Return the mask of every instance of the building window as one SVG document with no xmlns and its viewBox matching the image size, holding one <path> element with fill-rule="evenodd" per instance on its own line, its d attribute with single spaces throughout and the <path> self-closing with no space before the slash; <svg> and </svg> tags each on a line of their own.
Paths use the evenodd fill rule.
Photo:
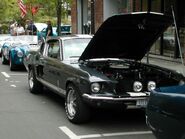
<svg viewBox="0 0 185 139">
<path fill-rule="evenodd" d="M 161 0 L 151 0 L 151 11 L 154 12 L 161 12 Z"/>
</svg>

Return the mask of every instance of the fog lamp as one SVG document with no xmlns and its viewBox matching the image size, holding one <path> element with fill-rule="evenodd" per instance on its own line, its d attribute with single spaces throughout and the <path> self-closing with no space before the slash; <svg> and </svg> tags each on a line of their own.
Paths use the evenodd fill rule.
<svg viewBox="0 0 185 139">
<path fill-rule="evenodd" d="M 155 89 L 156 87 L 156 83 L 153 81 L 149 81 L 147 87 L 149 92 L 150 91 L 151 91 Z"/>
</svg>

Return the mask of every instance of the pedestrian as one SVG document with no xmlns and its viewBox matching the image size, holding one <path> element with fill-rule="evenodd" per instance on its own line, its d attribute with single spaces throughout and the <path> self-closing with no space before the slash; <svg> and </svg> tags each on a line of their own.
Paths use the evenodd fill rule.
<svg viewBox="0 0 185 139">
<path fill-rule="evenodd" d="M 53 36 L 53 32 L 52 25 L 50 20 L 48 20 L 47 23 L 46 34 L 46 38 L 50 36 Z"/>
<path fill-rule="evenodd" d="M 15 29 L 15 35 L 24 35 L 25 33 L 24 27 L 19 23 L 18 23 Z"/>
<path fill-rule="evenodd" d="M 37 29 L 32 20 L 30 20 L 29 24 L 26 30 L 28 31 L 26 32 L 30 35 L 36 35 L 37 33 Z"/>
<path fill-rule="evenodd" d="M 10 24 L 9 28 L 10 32 L 10 33 L 12 36 L 15 35 L 15 31 L 14 33 L 16 26 L 17 22 L 16 21 L 12 21 Z"/>
<path fill-rule="evenodd" d="M 29 35 L 29 32 L 27 31 L 28 25 L 29 27 L 30 20 L 26 20 L 25 25 L 25 34 L 28 35 Z"/>
</svg>

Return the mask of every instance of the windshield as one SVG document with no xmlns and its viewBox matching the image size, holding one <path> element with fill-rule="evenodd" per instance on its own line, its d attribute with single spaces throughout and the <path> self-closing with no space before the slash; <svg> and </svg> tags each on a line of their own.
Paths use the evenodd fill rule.
<svg viewBox="0 0 185 139">
<path fill-rule="evenodd" d="M 64 40 L 63 45 L 63 49 L 64 59 L 74 58 L 77 57 L 79 58 L 84 50 L 88 44 L 91 38 L 73 38 L 75 39 L 70 39 Z"/>
</svg>

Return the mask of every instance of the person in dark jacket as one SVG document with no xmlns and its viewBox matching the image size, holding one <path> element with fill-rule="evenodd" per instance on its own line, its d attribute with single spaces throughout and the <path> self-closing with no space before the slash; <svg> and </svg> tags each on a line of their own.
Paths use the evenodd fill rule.
<svg viewBox="0 0 185 139">
<path fill-rule="evenodd" d="M 37 33 L 37 29 L 32 20 L 30 20 L 30 22 L 26 30 L 28 31 L 26 32 L 30 35 L 36 35 Z"/>
<path fill-rule="evenodd" d="M 49 21 L 51 20 L 47 21 L 47 25 L 48 25 L 46 29 L 46 38 L 50 36 L 53 36 L 53 31 L 51 21 Z"/>
</svg>

